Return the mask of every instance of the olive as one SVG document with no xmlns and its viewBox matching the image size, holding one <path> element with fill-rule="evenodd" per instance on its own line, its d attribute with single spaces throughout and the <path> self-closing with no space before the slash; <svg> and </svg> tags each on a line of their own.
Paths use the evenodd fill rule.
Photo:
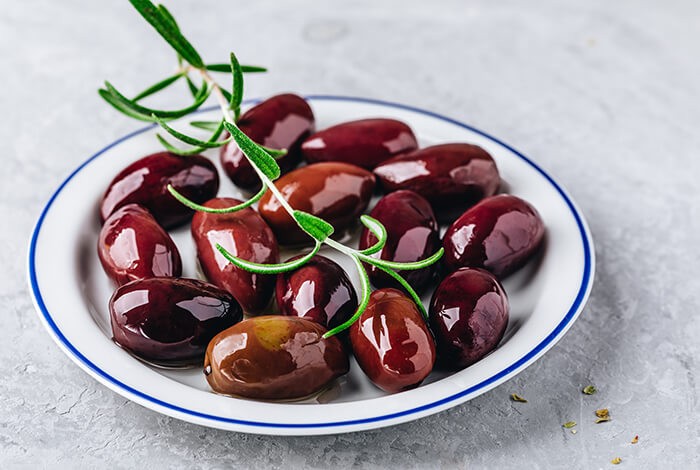
<svg viewBox="0 0 700 470">
<path fill-rule="evenodd" d="M 416 193 L 406 190 L 400 190 L 383 196 L 369 214 L 383 224 L 387 232 L 387 240 L 383 250 L 371 256 L 397 262 L 413 262 L 422 260 L 434 254 L 440 247 L 439 228 L 430 204 L 422 197 Z M 433 277 L 435 264 L 419 270 L 397 272 L 416 290 L 421 291 Z M 373 284 L 378 287 L 399 287 L 398 283 L 382 271 L 373 266 L 366 265 L 367 270 Z M 366 228 L 361 232 L 359 248 L 363 250 L 375 244 L 379 240 Z"/>
<path fill-rule="evenodd" d="M 276 149 L 287 149 L 287 154 L 277 160 L 283 174 L 294 168 L 301 160 L 300 147 L 303 140 L 313 132 L 315 124 L 314 116 L 312 110 L 304 99 L 294 94 L 282 94 L 271 97 L 254 106 L 242 114 L 237 124 L 240 129 L 255 142 L 266 147 Z M 222 166 L 235 185 L 249 191 L 258 190 L 261 184 L 260 180 L 250 163 L 234 141 L 221 148 L 220 157 Z"/>
<path fill-rule="evenodd" d="M 430 309 L 430 324 L 436 340 L 439 366 L 454 370 L 464 368 L 476 362 L 495 349 L 505 333 L 509 316 L 509 303 L 505 292 L 497 279 L 490 272 L 476 268 L 461 268 L 448 276 L 441 282 L 432 297 Z"/>
<path fill-rule="evenodd" d="M 400 291 L 389 288 L 373 291 L 370 297 L 369 304 L 358 320 L 350 328 L 350 339 L 353 351 L 359 365 L 372 382 L 381 389 L 390 393 L 415 388 L 426 378 L 433 368 L 436 358 L 435 344 L 424 319 L 413 301 Z"/>
<path fill-rule="evenodd" d="M 490 271 L 500 278 L 504 277 L 523 266 L 537 250 L 543 239 L 545 229 L 541 218 L 535 208 L 525 201 L 515 196 L 505 194 L 487 198 L 468 210 L 450 226 L 444 236 L 443 243 L 445 249 L 444 264 L 451 270 L 463 267 L 482 267 Z"/>
<path fill-rule="evenodd" d="M 132 203 L 140 204 L 150 211 L 161 226 L 167 229 L 181 225 L 187 222 L 194 212 L 179 202 L 168 192 L 167 187 L 170 183 L 179 193 L 198 203 L 201 203 L 215 196 L 219 186 L 219 179 L 215 166 L 203 156 L 182 156 L 167 152 L 161 152 L 144 157 L 123 169 L 111 182 L 100 204 L 101 221 L 106 220 L 110 214 L 120 207 Z"/>
<path fill-rule="evenodd" d="M 243 319 L 241 308 L 230 294 L 210 284 L 194 279 L 170 278 L 149 278 L 130 282 L 118 288 L 109 301 L 109 309 L 114 341 L 129 352 L 146 361 L 165 366 L 180 366 L 201 363 L 209 342 L 215 335 Z"/>
<path fill-rule="evenodd" d="M 418 148 L 416 137 L 408 125 L 395 119 L 363 119 L 339 124 L 318 132 L 305 140 L 300 148 L 306 161 L 313 163 L 328 161 L 342 162 L 356 165 L 370 170 L 382 162 L 394 156 L 404 152 L 409 152 Z"/>
<path fill-rule="evenodd" d="M 395 157 L 376 167 L 374 171 L 385 191 L 389 192 L 401 189 L 412 190 L 424 197 L 431 203 L 438 216 L 457 210 L 463 210 L 484 198 L 496 193 L 500 185 L 499 172 L 491 155 L 479 146 L 459 143 L 432 146 Z"/>
<path fill-rule="evenodd" d="M 275 282 L 275 276 L 253 273 L 234 266 L 217 250 L 216 245 L 220 245 L 233 255 L 248 261 L 267 264 L 279 262 L 279 250 L 274 234 L 257 212 L 249 207 L 233 213 L 219 213 L 197 212 L 193 218 L 191 228 L 192 235 L 196 245 L 197 255 L 202 271 L 209 281 L 232 294 L 241 305 L 245 312 L 253 315 L 261 313 L 268 305 L 272 296 Z M 207 208 L 223 208 L 238 205 L 241 201 L 231 198 L 216 198 L 204 203 Z"/>
<path fill-rule="evenodd" d="M 106 274 L 119 285 L 135 280 L 152 277 L 177 277 L 181 275 L 182 267 L 179 251 L 171 238 L 148 211 L 136 204 L 129 204 L 118 209 L 106 220 L 100 231 L 98 242 L 98 255 Z"/>
<path fill-rule="evenodd" d="M 302 317 L 316 322 L 328 328 L 332 328 L 348 320 L 358 307 L 358 299 L 354 288 L 346 272 L 335 262 L 321 255 L 316 255 L 311 261 L 295 271 L 279 274 L 277 279 L 276 290 L 276 298 L 281 314 Z M 294 257 L 290 260 L 297 259 L 302 255 Z"/>
<path fill-rule="evenodd" d="M 325 328 L 314 321 L 292 316 L 271 315 L 249 318 L 218 334 L 209 344 L 204 363 L 204 373 L 211 388 L 218 393 L 258 399 L 294 399 L 303 398 L 320 391 L 336 378 L 347 373 L 349 369 L 348 358 L 340 341 L 336 337 L 324 338 Z"/>
<path fill-rule="evenodd" d="M 292 208 L 310 213 L 327 221 L 339 232 L 349 227 L 366 208 L 373 193 L 375 179 L 371 172 L 350 164 L 330 162 L 309 165 L 290 172 L 277 180 L 275 184 Z M 301 230 L 269 190 L 260 200 L 259 207 L 260 214 L 267 222 L 274 232 L 280 244 L 310 244 L 313 240 Z"/>
</svg>

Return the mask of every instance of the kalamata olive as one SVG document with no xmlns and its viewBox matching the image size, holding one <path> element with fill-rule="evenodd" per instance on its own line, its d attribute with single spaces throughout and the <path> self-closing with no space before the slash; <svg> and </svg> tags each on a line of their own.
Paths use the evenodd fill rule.
<svg viewBox="0 0 700 470">
<path fill-rule="evenodd" d="M 461 369 L 475 363 L 497 347 L 505 332 L 509 316 L 509 303 L 503 288 L 493 274 L 485 270 L 472 268 L 461 268 L 448 276 L 441 282 L 432 297 L 430 309 L 430 321 L 437 345 L 439 366 L 454 370 Z"/>
<path fill-rule="evenodd" d="M 335 337 L 324 339 L 325 328 L 316 322 L 293 316 L 270 315 L 250 318 L 218 334 L 209 344 L 204 363 L 204 373 L 211 388 L 218 393 L 260 399 L 294 399 L 306 397 L 320 391 L 336 378 L 347 373 L 349 369 L 348 358 L 340 341 Z"/>
<path fill-rule="evenodd" d="M 294 209 L 305 211 L 326 220 L 340 233 L 355 221 L 367 206 L 374 189 L 375 179 L 371 172 L 350 164 L 330 162 L 309 165 L 290 172 L 275 182 L 276 186 Z M 259 205 L 260 215 L 267 221 L 281 244 L 310 244 L 313 240 L 302 231 L 275 198 L 269 190 L 261 199 Z"/>
<path fill-rule="evenodd" d="M 482 267 L 492 272 L 499 278 L 506 276 L 524 265 L 536 251 L 541 244 L 545 229 L 537 210 L 525 201 L 515 196 L 505 194 L 487 198 L 468 210 L 450 226 L 444 236 L 443 242 L 445 250 L 444 263 L 449 269 L 454 270 L 460 267 Z"/>
<path fill-rule="evenodd" d="M 374 384 L 388 392 L 396 392 L 416 387 L 426 378 L 433 368 L 436 358 L 435 344 L 424 319 L 413 301 L 397 289 L 385 288 L 373 292 L 367 307 L 359 319 L 350 328 L 350 339 L 353 351 L 359 365 Z"/>
<path fill-rule="evenodd" d="M 440 246 L 439 228 L 430 204 L 422 197 L 414 192 L 406 190 L 400 190 L 384 196 L 371 211 L 370 215 L 384 225 L 387 231 L 387 240 L 383 249 L 372 257 L 399 262 L 413 262 L 425 259 L 435 253 Z M 398 272 L 415 290 L 422 290 L 430 280 L 434 271 L 435 264 L 431 266 L 420 270 Z M 398 283 L 376 267 L 366 265 L 367 270 L 373 284 L 378 287 L 398 286 Z M 359 249 L 365 249 L 375 244 L 378 240 L 366 227 L 362 232 L 359 245 Z"/>
<path fill-rule="evenodd" d="M 307 162 L 314 163 L 328 161 L 342 162 L 356 165 L 370 170 L 382 162 L 394 156 L 404 152 L 409 152 L 418 148 L 417 140 L 409 126 L 402 122 L 394 119 L 363 119 L 354 121 L 342 123 L 320 131 L 306 139 L 301 146 L 301 151 Z"/>
<path fill-rule="evenodd" d="M 120 285 L 134 280 L 152 277 L 176 277 L 181 275 L 182 267 L 179 251 L 169 235 L 157 222 L 149 212 L 137 204 L 129 204 L 118 209 L 106 220 L 100 232 L 98 242 L 98 256 L 107 275 Z"/>
<path fill-rule="evenodd" d="M 314 116 L 312 110 L 304 99 L 294 94 L 282 94 L 271 97 L 251 108 L 243 114 L 237 124 L 242 131 L 255 142 L 266 147 L 276 149 L 287 149 L 288 153 L 277 161 L 283 174 L 294 168 L 300 161 L 300 146 L 303 140 L 313 132 L 315 124 Z M 252 191 L 260 188 L 260 180 L 247 159 L 235 142 L 231 142 L 221 148 L 220 155 L 222 166 L 235 185 L 244 189 Z"/>
<path fill-rule="evenodd" d="M 395 157 L 376 167 L 374 172 L 386 192 L 404 189 L 415 191 L 429 201 L 438 215 L 451 210 L 463 210 L 483 198 L 495 194 L 500 187 L 500 177 L 495 162 L 488 152 L 476 145 L 455 143 L 432 146 Z"/>
<path fill-rule="evenodd" d="M 302 317 L 316 322 L 328 328 L 332 328 L 348 320 L 358 307 L 358 299 L 354 288 L 346 272 L 335 262 L 321 255 L 316 255 L 311 261 L 295 271 L 279 274 L 277 279 L 276 290 L 276 298 L 281 314 Z M 291 258 L 297 260 L 302 255 Z"/>
<path fill-rule="evenodd" d="M 194 212 L 179 202 L 168 191 L 166 187 L 170 184 L 180 193 L 197 203 L 201 203 L 215 196 L 218 190 L 219 182 L 218 175 L 214 166 L 209 160 L 201 156 L 180 156 L 166 151 L 147 156 L 129 165 L 116 176 L 110 184 L 101 202 L 100 210 L 102 222 L 118 208 L 131 203 L 139 204 L 148 209 L 162 227 L 167 229 L 175 227 L 188 221 Z"/>
<path fill-rule="evenodd" d="M 261 313 L 270 302 L 275 284 L 275 276 L 252 273 L 234 266 L 216 249 L 217 243 L 234 256 L 253 262 L 266 264 L 279 262 L 279 250 L 274 234 L 257 212 L 250 207 L 236 212 L 223 214 L 197 212 L 193 218 L 191 227 L 192 235 L 196 245 L 198 258 L 202 271 L 209 281 L 232 294 L 241 305 L 245 312 L 253 315 Z M 232 207 L 242 202 L 232 198 L 215 198 L 205 203 L 205 207 L 216 208 Z"/>
<path fill-rule="evenodd" d="M 149 278 L 130 282 L 118 288 L 109 301 L 110 318 L 115 342 L 141 359 L 164 366 L 180 366 L 201 363 L 209 342 L 215 335 L 243 319 L 241 308 L 230 294 L 210 284 L 194 279 L 170 278 Z"/>
</svg>

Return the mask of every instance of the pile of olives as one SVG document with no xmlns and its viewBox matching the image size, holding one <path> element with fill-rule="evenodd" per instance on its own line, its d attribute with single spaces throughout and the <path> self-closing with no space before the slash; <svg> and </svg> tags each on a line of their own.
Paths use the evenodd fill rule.
<svg viewBox="0 0 700 470">
<path fill-rule="evenodd" d="M 324 339 L 324 333 L 349 319 L 358 307 L 358 295 L 346 272 L 335 262 L 319 254 L 298 270 L 276 275 L 251 273 L 232 265 L 216 248 L 217 243 L 235 256 L 255 263 L 280 263 L 279 245 L 301 247 L 313 243 L 268 191 L 257 207 L 229 213 L 196 212 L 177 201 L 167 190 L 168 184 L 192 201 L 210 208 L 230 207 L 242 201 L 217 195 L 220 180 L 215 167 L 206 157 L 162 153 L 146 156 L 126 167 L 112 180 L 99 206 L 102 223 L 97 252 L 106 273 L 118 286 L 108 304 L 114 341 L 143 361 L 170 367 L 201 365 L 209 385 L 216 393 L 260 399 L 298 399 L 317 393 L 348 371 L 350 353 L 374 385 L 390 393 L 417 387 L 435 367 L 455 371 L 475 363 L 497 347 L 508 324 L 509 302 L 499 280 L 524 265 L 540 247 L 545 229 L 537 210 L 521 198 L 497 193 L 502 183 L 495 161 L 483 148 L 462 142 L 420 148 L 411 127 L 394 119 L 367 119 L 339 124 L 315 133 L 314 113 L 305 100 L 293 94 L 281 94 L 260 103 L 242 115 L 237 125 L 254 141 L 269 148 L 283 148 L 289 151 L 279 161 L 283 176 L 274 183 L 292 207 L 325 219 L 339 235 L 353 229 L 375 193 L 385 194 L 369 213 L 386 227 L 388 237 L 384 249 L 372 256 L 396 262 L 420 262 L 444 246 L 445 254 L 439 263 L 419 270 L 400 273 L 418 293 L 434 287 L 428 321 L 398 283 L 376 267 L 365 265 L 375 290 L 360 318 L 345 332 Z M 227 176 L 244 191 L 257 191 L 261 184 L 253 168 L 233 141 L 220 149 L 220 159 Z M 182 279 L 182 258 L 167 230 L 189 223 L 204 280 Z M 366 228 L 360 235 L 359 249 L 366 249 L 378 241 Z M 450 226 L 441 238 L 438 221 Z"/>
</svg>

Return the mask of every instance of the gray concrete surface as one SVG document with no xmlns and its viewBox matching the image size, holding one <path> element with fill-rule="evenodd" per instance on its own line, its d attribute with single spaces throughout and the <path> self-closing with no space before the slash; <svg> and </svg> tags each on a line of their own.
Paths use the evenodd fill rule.
<svg viewBox="0 0 700 470">
<path fill-rule="evenodd" d="M 94 91 L 105 77 L 133 91 L 171 70 L 171 53 L 123 1 L 29 0 L 1 3 L 0 16 L 2 183 L 0 187 L 0 267 L 0 468 L 345 468 L 353 466 L 373 468 L 611 468 L 610 459 L 621 456 L 620 468 L 700 468 L 700 421 L 698 384 L 700 345 L 700 131 L 700 4 L 696 1 L 461 1 L 315 2 L 167 1 L 190 38 L 208 59 L 223 61 L 234 48 L 242 61 L 268 65 L 272 73 L 249 79 L 246 96 L 262 96 L 281 91 L 359 95 L 409 103 L 459 118 L 504 139 L 546 167 L 568 188 L 587 215 L 597 244 L 597 279 L 588 307 L 561 343 L 514 380 L 460 407 L 416 422 L 370 432 L 313 438 L 262 437 L 217 431 L 173 420 L 131 403 L 98 384 L 61 353 L 40 324 L 32 307 L 25 280 L 26 245 L 39 210 L 67 173 L 98 148 L 137 126 L 102 104 Z M 609 406 L 613 421 L 595 426 L 593 410 Z M 582 396 L 580 389 L 591 382 L 600 389 L 595 396 Z M 560 426 L 569 419 L 579 422 L 575 436 Z M 529 398 L 527 405 L 509 402 L 511 391 Z"/>
</svg>

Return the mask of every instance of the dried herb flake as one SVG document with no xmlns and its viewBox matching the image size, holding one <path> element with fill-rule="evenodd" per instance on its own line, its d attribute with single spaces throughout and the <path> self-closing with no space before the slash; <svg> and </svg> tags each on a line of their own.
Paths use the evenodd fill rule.
<svg viewBox="0 0 700 470">
<path fill-rule="evenodd" d="M 592 385 L 588 385 L 582 389 L 582 393 L 588 395 L 592 395 L 596 393 L 597 391 L 596 387 Z"/>
<path fill-rule="evenodd" d="M 527 403 L 527 400 L 524 398 L 515 393 L 512 393 L 510 396 L 511 400 L 515 402 L 526 403 Z"/>
<path fill-rule="evenodd" d="M 622 459 L 619 457 L 615 457 L 615 458 L 611 460 L 611 463 L 615 465 L 617 465 L 621 463 Z"/>
<path fill-rule="evenodd" d="M 631 444 L 637 444 L 639 441 L 639 436 L 637 435 L 636 434 L 632 440 L 631 439 Z"/>
<path fill-rule="evenodd" d="M 561 425 L 565 428 L 568 429 L 572 428 L 578 424 L 574 421 L 569 421 Z"/>
</svg>

